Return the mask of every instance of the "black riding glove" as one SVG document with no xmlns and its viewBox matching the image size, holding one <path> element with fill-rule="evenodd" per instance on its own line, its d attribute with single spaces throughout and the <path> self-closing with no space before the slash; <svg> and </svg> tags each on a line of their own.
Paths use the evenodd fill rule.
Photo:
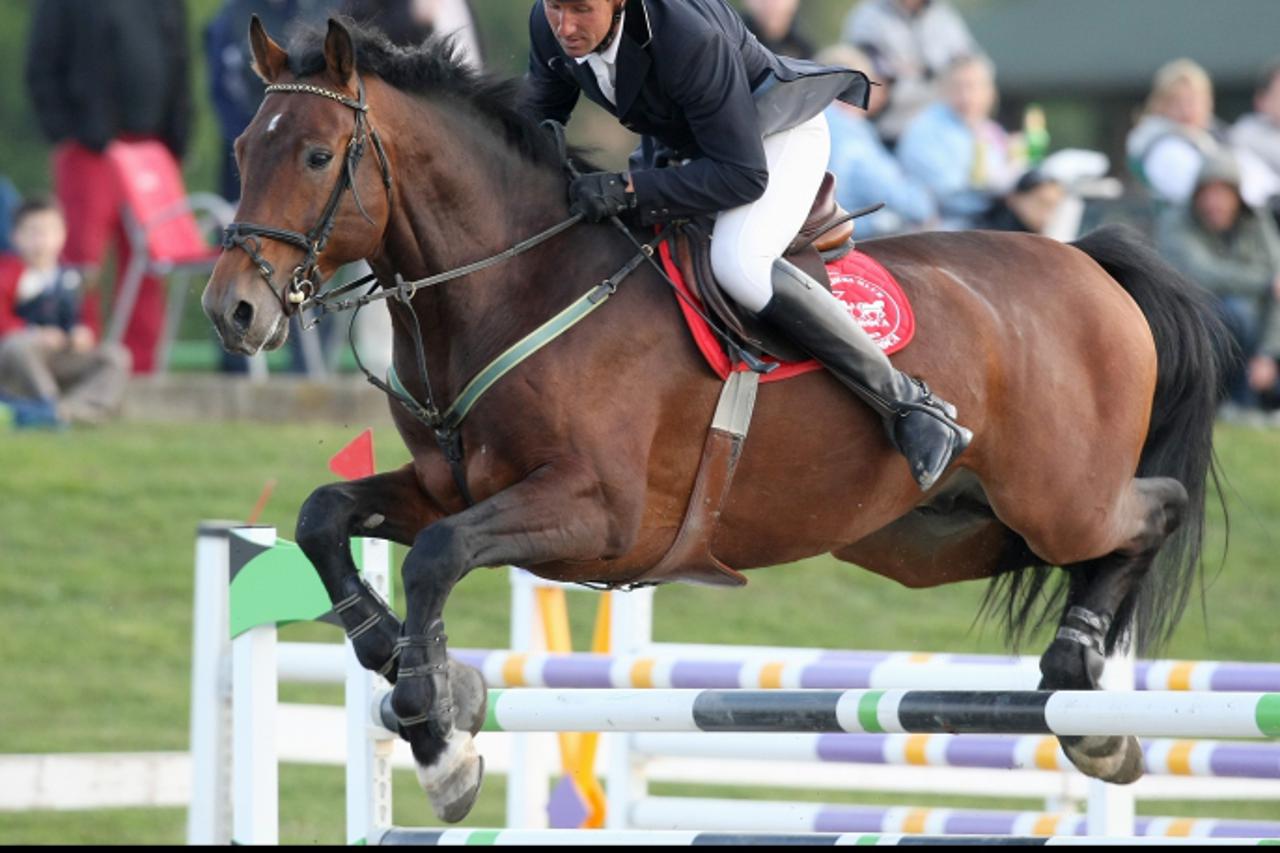
<svg viewBox="0 0 1280 853">
<path fill-rule="evenodd" d="M 573 181 L 570 187 L 570 211 L 574 214 L 582 214 L 586 221 L 594 223 L 600 222 L 634 208 L 637 203 L 635 194 L 626 190 L 626 176 L 618 173 L 597 172 L 585 174 Z"/>
</svg>

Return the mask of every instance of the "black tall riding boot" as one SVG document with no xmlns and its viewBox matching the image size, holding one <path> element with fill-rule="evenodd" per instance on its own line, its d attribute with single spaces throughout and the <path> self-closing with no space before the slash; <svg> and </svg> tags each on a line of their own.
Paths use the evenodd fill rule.
<svg viewBox="0 0 1280 853">
<path fill-rule="evenodd" d="M 881 350 L 851 316 L 845 304 L 792 263 L 779 258 L 773 268 L 773 297 L 759 315 L 825 366 L 838 379 L 882 416 L 891 442 L 907 458 L 912 473 L 923 491 L 929 490 L 972 439 L 972 432 L 956 423 L 956 408 L 932 394 L 924 383 L 895 369 Z"/>
</svg>

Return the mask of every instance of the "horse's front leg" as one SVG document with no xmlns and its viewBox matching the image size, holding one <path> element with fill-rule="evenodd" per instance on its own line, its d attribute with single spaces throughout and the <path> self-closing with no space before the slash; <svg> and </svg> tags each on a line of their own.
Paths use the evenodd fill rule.
<svg viewBox="0 0 1280 853">
<path fill-rule="evenodd" d="M 447 659 L 442 610 L 454 585 L 474 567 L 513 564 L 528 565 L 564 560 L 587 560 L 603 557 L 609 549 L 610 523 L 597 477 L 575 465 L 546 465 L 522 481 L 459 514 L 441 520 L 420 532 L 402 567 L 406 595 L 406 616 L 401 640 L 400 671 L 391 701 L 404 737 L 411 744 L 420 780 L 440 820 L 453 823 L 467 816 L 473 805 L 483 777 L 483 764 L 472 739 L 483 723 L 486 694 L 479 672 Z"/>
<path fill-rule="evenodd" d="M 362 666 L 395 682 L 396 674 L 394 664 L 401 627 L 399 619 L 360 577 L 351 552 L 350 541 L 353 536 L 366 536 L 409 545 L 421 530 L 444 515 L 422 490 L 411 465 L 398 470 L 350 482 L 328 484 L 315 490 L 300 509 L 295 536 L 297 543 L 311 561 L 323 583 Z"/>
</svg>

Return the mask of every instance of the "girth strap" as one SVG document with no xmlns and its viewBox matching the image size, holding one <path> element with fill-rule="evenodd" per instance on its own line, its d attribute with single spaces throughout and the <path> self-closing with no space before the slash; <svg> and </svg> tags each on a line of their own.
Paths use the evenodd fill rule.
<svg viewBox="0 0 1280 853">
<path fill-rule="evenodd" d="M 693 489 L 679 530 L 670 547 L 659 563 L 629 585 L 641 586 L 674 581 L 721 586 L 741 586 L 747 583 L 745 576 L 722 562 L 711 552 L 711 542 L 719 522 L 722 509 L 731 488 L 754 410 L 760 375 L 752 371 L 732 372 L 724 385 L 704 447 Z"/>
</svg>

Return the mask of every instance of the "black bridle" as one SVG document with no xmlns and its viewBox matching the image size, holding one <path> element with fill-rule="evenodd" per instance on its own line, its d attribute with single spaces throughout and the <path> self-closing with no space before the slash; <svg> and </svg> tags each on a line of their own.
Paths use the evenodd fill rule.
<svg viewBox="0 0 1280 853">
<path fill-rule="evenodd" d="M 307 83 L 283 83 L 267 85 L 265 93 L 303 93 L 327 98 L 354 110 L 355 126 L 346 151 L 342 172 L 315 226 L 306 233 L 254 223 L 236 222 L 226 227 L 222 241 L 223 250 L 241 249 L 248 254 L 272 296 L 279 299 L 286 317 L 310 307 L 322 314 L 363 306 L 381 299 L 395 298 L 413 314 L 412 330 L 419 373 L 427 396 L 422 402 L 373 375 L 362 363 L 352 341 L 352 347 L 359 367 L 371 383 L 400 403 L 430 429 L 447 460 L 460 493 L 468 506 L 474 503 L 466 481 L 459 424 L 452 421 L 435 402 L 426 362 L 425 347 L 412 301 L 419 289 L 455 280 L 503 262 L 534 247 L 571 228 L 583 219 L 580 214 L 571 215 L 568 219 L 489 258 L 416 281 L 406 282 L 397 274 L 395 286 L 347 300 L 339 299 L 353 290 L 378 279 L 374 274 L 323 293 L 317 292 L 318 262 L 334 229 L 338 209 L 348 188 L 362 216 L 371 224 L 375 224 L 360 201 L 355 182 L 356 170 L 370 141 L 378 157 L 389 205 L 392 199 L 392 176 L 382 141 L 369 120 L 363 81 L 357 76 L 358 100 L 341 93 Z M 261 254 L 261 237 L 295 246 L 307 254 L 294 269 L 290 282 L 278 293 L 274 283 L 275 269 Z M 616 277 L 605 281 L 615 290 L 617 282 L 633 271 L 640 261 L 632 261 Z"/>
<path fill-rule="evenodd" d="M 370 141 L 377 155 L 389 204 L 392 196 L 392 182 L 390 168 L 381 139 L 368 120 L 369 109 L 362 80 L 357 78 L 358 100 L 341 93 L 306 83 L 280 83 L 266 86 L 265 93 L 305 93 L 331 99 L 353 110 L 356 124 L 347 146 L 341 175 L 335 185 L 316 225 L 305 233 L 270 226 L 240 222 L 233 223 L 224 230 L 222 245 L 224 249 L 242 248 L 250 257 L 270 291 L 279 298 L 286 316 L 299 309 L 316 295 L 319 256 L 323 253 L 336 224 L 337 212 L 346 191 L 350 189 L 360 213 L 370 224 L 375 224 L 360 201 L 355 181 L 356 170 Z M 266 238 L 296 246 L 306 253 L 302 261 L 294 268 L 290 282 L 277 294 L 273 281 L 275 269 L 261 254 L 259 238 Z"/>
</svg>

